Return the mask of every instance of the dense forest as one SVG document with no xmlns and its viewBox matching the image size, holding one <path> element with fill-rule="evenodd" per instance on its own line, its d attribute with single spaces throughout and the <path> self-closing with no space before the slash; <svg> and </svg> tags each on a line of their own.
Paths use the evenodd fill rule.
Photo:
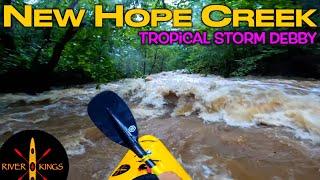
<svg viewBox="0 0 320 180">
<path fill-rule="evenodd" d="M 95 4 L 102 4 L 107 10 L 113 10 L 116 4 L 124 4 L 127 9 L 134 8 L 142 8 L 146 9 L 157 8 L 175 9 L 180 8 L 192 8 L 194 17 L 199 16 L 203 7 L 209 4 L 224 4 L 234 9 L 241 8 L 257 9 L 262 8 L 320 8 L 318 0 L 198 0 L 113 0 L 107 1 L 93 0 L 3 0 L 1 6 L 1 13 L 4 5 L 12 5 L 22 12 L 24 5 L 30 4 L 35 8 L 58 8 L 63 12 L 67 7 L 77 12 L 81 8 L 87 9 L 85 19 L 78 28 L 70 27 L 60 28 L 56 25 L 52 28 L 26 28 L 15 22 L 12 28 L 3 28 L 3 12 L 0 17 L 0 73 L 1 91 L 26 91 L 33 92 L 47 89 L 51 86 L 96 82 L 102 83 L 128 77 L 141 77 L 153 73 L 178 69 L 185 69 L 192 73 L 217 74 L 226 77 L 251 75 L 276 75 L 302 77 L 320 78 L 320 44 L 318 36 L 315 45 L 301 46 L 239 46 L 233 45 L 213 46 L 204 46 L 196 45 L 192 46 L 176 45 L 167 46 L 141 45 L 138 32 L 144 30 L 160 31 L 173 29 L 170 23 L 164 23 L 155 28 L 149 26 L 142 28 L 132 28 L 128 26 L 117 28 L 114 21 L 106 21 L 101 28 L 95 28 L 93 13 Z M 259 28 L 249 28 L 245 26 L 238 28 L 230 26 L 222 28 L 210 28 L 202 24 L 199 18 L 191 29 L 185 28 L 179 30 L 205 31 L 212 33 L 219 30 L 238 31 L 250 30 L 259 31 L 273 29 Z M 319 25 L 320 17 L 318 11 L 315 19 Z M 316 31 L 305 27 L 305 31 Z"/>
</svg>

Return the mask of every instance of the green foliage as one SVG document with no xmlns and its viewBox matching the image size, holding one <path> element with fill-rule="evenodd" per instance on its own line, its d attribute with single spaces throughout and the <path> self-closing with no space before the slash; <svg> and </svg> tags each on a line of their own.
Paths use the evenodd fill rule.
<svg viewBox="0 0 320 180">
<path fill-rule="evenodd" d="M 59 66 L 55 69 L 58 71 L 64 71 L 81 69 L 85 71 L 88 75 L 94 79 L 99 82 L 105 82 L 117 79 L 122 77 L 120 72 L 116 71 L 115 63 L 110 57 L 109 52 L 111 48 L 109 40 L 109 28 L 99 29 L 91 27 L 81 29 L 77 34 L 65 47 L 64 51 L 60 59 Z"/>
<path fill-rule="evenodd" d="M 269 8 L 290 8 L 302 6 L 300 1 L 276 0 L 201 0 L 203 1 L 190 0 L 164 1 L 145 0 L 146 1 L 132 0 L 102 1 L 98 0 L 70 1 L 55 1 L 41 0 L 32 5 L 35 8 L 45 8 L 54 7 L 63 10 L 74 5 L 73 9 L 85 8 L 87 11 L 84 22 L 71 39 L 63 43 L 63 49 L 59 58 L 58 64 L 54 67 L 54 72 L 66 72 L 79 70 L 96 81 L 102 83 L 126 77 L 141 77 L 153 73 L 164 71 L 179 69 L 187 69 L 193 73 L 213 74 L 211 73 L 222 75 L 227 77 L 232 76 L 244 76 L 249 74 L 256 69 L 261 59 L 277 54 L 286 50 L 286 47 L 234 46 L 230 45 L 220 46 L 183 46 L 179 45 L 165 46 L 142 46 L 137 32 L 151 30 L 155 31 L 166 30 L 171 30 L 170 23 L 163 24 L 159 27 L 153 28 L 149 26 L 139 29 L 126 26 L 122 28 L 115 28 L 115 21 L 109 21 L 105 23 L 103 28 L 95 28 L 93 22 L 93 15 L 94 5 L 98 3 L 104 5 L 109 10 L 113 9 L 115 4 L 123 3 L 128 8 L 139 7 L 147 9 L 165 7 L 170 9 L 183 8 L 193 8 L 194 17 L 199 17 L 203 7 L 208 4 L 225 4 L 232 8 L 248 8 L 252 9 Z M 6 29 L 5 33 L 2 28 L 0 33 L 4 33 L 13 40 L 15 47 L 8 48 L 6 44 L 0 44 L 0 75 L 9 72 L 13 72 L 20 70 L 35 72 L 40 71 L 49 64 L 55 54 L 55 48 L 67 33 L 69 27 L 63 28 L 58 28 L 55 23 L 54 28 L 23 28 L 17 22 L 12 29 Z M 235 29 L 231 26 L 223 28 L 209 28 L 202 24 L 200 19 L 195 18 L 194 27 L 180 30 L 207 31 L 210 35 L 214 32 L 223 30 L 234 31 Z M 12 1 L 12 4 L 21 11 L 24 4 L 23 0 Z M 304 48 L 311 51 L 317 51 L 320 47 L 310 47 L 308 46 Z M 240 30 L 247 30 L 244 26 Z M 256 30 L 270 30 L 261 28 Z M 319 22 L 319 15 L 316 20 Z"/>
</svg>

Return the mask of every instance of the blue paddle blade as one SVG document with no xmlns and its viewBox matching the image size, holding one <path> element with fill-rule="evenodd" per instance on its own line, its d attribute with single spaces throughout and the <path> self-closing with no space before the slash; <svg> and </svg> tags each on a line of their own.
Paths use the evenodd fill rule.
<svg viewBox="0 0 320 180">
<path fill-rule="evenodd" d="M 136 123 L 134 118 L 129 108 L 125 102 L 115 93 L 111 91 L 104 91 L 104 92 L 97 94 L 90 102 L 88 106 L 88 112 L 89 116 L 96 126 L 109 138 L 113 141 L 117 143 L 130 149 L 132 148 L 131 139 L 129 143 L 128 137 L 133 140 L 137 142 L 138 135 L 138 131 Z"/>
</svg>

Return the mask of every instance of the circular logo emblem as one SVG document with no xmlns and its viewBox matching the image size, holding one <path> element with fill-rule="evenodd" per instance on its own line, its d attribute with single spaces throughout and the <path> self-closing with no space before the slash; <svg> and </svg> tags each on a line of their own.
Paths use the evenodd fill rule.
<svg viewBox="0 0 320 180">
<path fill-rule="evenodd" d="M 59 179 L 63 180 L 67 179 L 69 167 L 67 154 L 61 143 L 57 139 L 51 135 L 43 131 L 37 130 L 26 130 L 18 133 L 9 138 L 3 145 L 0 150 L 0 179 L 13 180 L 37 180 L 35 179 L 44 180 Z"/>
<path fill-rule="evenodd" d="M 134 125 L 130 125 L 132 126 L 129 126 L 128 131 L 132 133 L 136 130 L 136 127 Z"/>
</svg>

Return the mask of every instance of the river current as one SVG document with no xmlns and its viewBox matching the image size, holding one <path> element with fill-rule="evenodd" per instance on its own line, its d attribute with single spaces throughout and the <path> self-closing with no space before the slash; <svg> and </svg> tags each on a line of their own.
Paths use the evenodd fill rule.
<svg viewBox="0 0 320 180">
<path fill-rule="evenodd" d="M 138 123 L 140 134 L 151 134 L 160 138 L 183 165 L 194 179 L 309 179 L 320 179 L 320 82 L 311 80 L 295 80 L 259 78 L 255 77 L 226 79 L 218 76 L 204 76 L 196 74 L 188 74 L 181 71 L 175 71 L 151 75 L 143 79 L 126 79 L 101 85 L 91 84 L 64 89 L 55 89 L 32 96 L 25 94 L 0 94 L 0 145 L 15 132 L 27 129 L 38 129 L 46 131 L 58 138 L 64 146 L 70 159 L 70 170 L 68 179 L 106 179 L 125 153 L 126 149 L 110 141 L 93 125 L 86 112 L 87 104 L 94 95 L 104 90 L 112 90 L 119 94 L 129 105 Z"/>
</svg>

